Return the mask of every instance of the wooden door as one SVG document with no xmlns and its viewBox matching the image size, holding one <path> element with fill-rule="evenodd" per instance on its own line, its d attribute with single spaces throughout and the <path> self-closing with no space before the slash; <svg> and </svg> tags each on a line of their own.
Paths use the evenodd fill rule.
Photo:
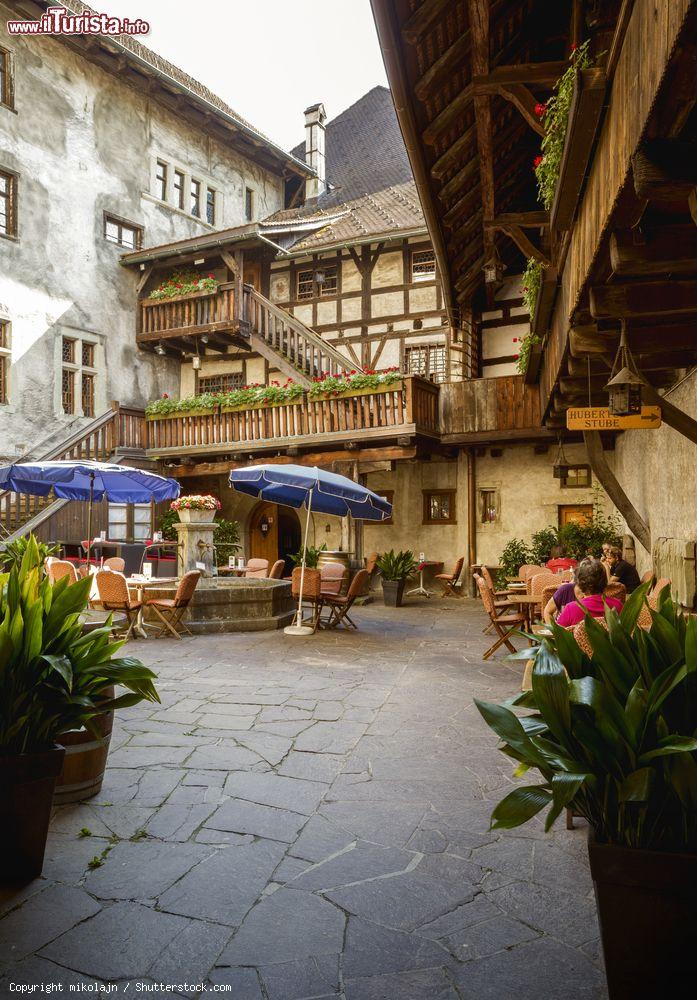
<svg viewBox="0 0 697 1000">
<path fill-rule="evenodd" d="M 245 260 L 244 263 L 243 279 L 245 284 L 252 285 L 256 291 L 261 292 L 261 264 L 258 262 Z"/>
<path fill-rule="evenodd" d="M 559 505 L 559 527 L 561 528 L 570 523 L 586 524 L 593 514 L 593 505 Z"/>
<path fill-rule="evenodd" d="M 246 558 L 261 558 L 269 560 L 269 570 L 278 557 L 278 511 L 276 503 L 260 502 L 254 509 L 250 518 L 249 537 L 249 551 Z"/>
</svg>

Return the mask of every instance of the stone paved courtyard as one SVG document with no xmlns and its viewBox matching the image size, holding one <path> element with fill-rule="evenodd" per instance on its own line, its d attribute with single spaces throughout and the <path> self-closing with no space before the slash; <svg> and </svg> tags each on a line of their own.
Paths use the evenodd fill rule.
<svg viewBox="0 0 697 1000">
<path fill-rule="evenodd" d="M 473 696 L 497 701 L 518 690 L 520 668 L 500 658 L 484 663 L 483 611 L 474 601 L 434 600 L 392 610 L 375 603 L 356 612 L 360 633 L 322 633 L 308 640 L 263 633 L 131 643 L 128 649 L 158 671 L 162 706 L 141 705 L 119 714 L 103 790 L 93 802 L 58 809 L 52 824 L 43 877 L 19 893 L 0 894 L 0 996 L 10 995 L 9 984 L 69 984 L 119 983 L 118 996 L 137 983 L 225 985 L 233 1000 L 293 1000 L 342 997 L 346 1000 L 594 1000 L 605 995 L 583 825 L 568 833 L 561 822 L 548 837 L 538 822 L 504 835 L 487 831 L 491 807 L 510 787 L 512 770 L 472 703 Z"/>
</svg>

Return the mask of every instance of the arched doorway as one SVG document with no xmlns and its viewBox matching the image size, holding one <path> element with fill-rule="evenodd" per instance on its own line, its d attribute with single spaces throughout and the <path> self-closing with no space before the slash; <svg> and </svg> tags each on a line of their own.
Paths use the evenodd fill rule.
<svg viewBox="0 0 697 1000">
<path fill-rule="evenodd" d="M 268 560 L 270 568 L 278 558 L 286 560 L 286 571 L 290 572 L 291 566 L 289 556 L 299 550 L 301 543 L 301 529 L 299 519 L 294 509 L 262 501 L 253 509 L 249 523 L 249 558 L 263 558 Z"/>
</svg>

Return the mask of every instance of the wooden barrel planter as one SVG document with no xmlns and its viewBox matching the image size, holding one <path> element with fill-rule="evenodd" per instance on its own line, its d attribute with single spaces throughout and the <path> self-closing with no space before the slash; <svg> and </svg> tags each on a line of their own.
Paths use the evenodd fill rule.
<svg viewBox="0 0 697 1000">
<path fill-rule="evenodd" d="M 85 800 L 94 796 L 100 792 L 102 786 L 113 726 L 113 712 L 107 712 L 94 718 L 94 724 L 99 734 L 97 738 L 88 730 L 71 731 L 59 737 L 60 745 L 66 749 L 61 772 L 57 780 L 53 800 L 55 805 Z M 113 687 L 110 692 L 105 692 L 110 699 L 114 696 Z"/>
</svg>

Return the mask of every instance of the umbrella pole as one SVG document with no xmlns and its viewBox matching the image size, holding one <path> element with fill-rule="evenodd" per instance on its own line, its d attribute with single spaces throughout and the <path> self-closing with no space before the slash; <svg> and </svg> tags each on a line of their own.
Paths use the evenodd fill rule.
<svg viewBox="0 0 697 1000">
<path fill-rule="evenodd" d="M 311 502 L 312 494 L 310 490 L 308 495 L 305 534 L 302 559 L 298 608 L 294 624 L 287 626 L 284 630 L 284 634 L 297 635 L 309 635 L 314 633 L 314 628 L 302 624 L 302 606 L 306 563 L 307 547 L 307 543 L 309 535 L 309 526 L 311 510 Z"/>
<path fill-rule="evenodd" d="M 94 486 L 94 473 L 90 472 L 90 492 L 88 508 L 88 533 L 87 556 L 87 564 L 88 574 L 91 564 L 92 523 Z"/>
</svg>

